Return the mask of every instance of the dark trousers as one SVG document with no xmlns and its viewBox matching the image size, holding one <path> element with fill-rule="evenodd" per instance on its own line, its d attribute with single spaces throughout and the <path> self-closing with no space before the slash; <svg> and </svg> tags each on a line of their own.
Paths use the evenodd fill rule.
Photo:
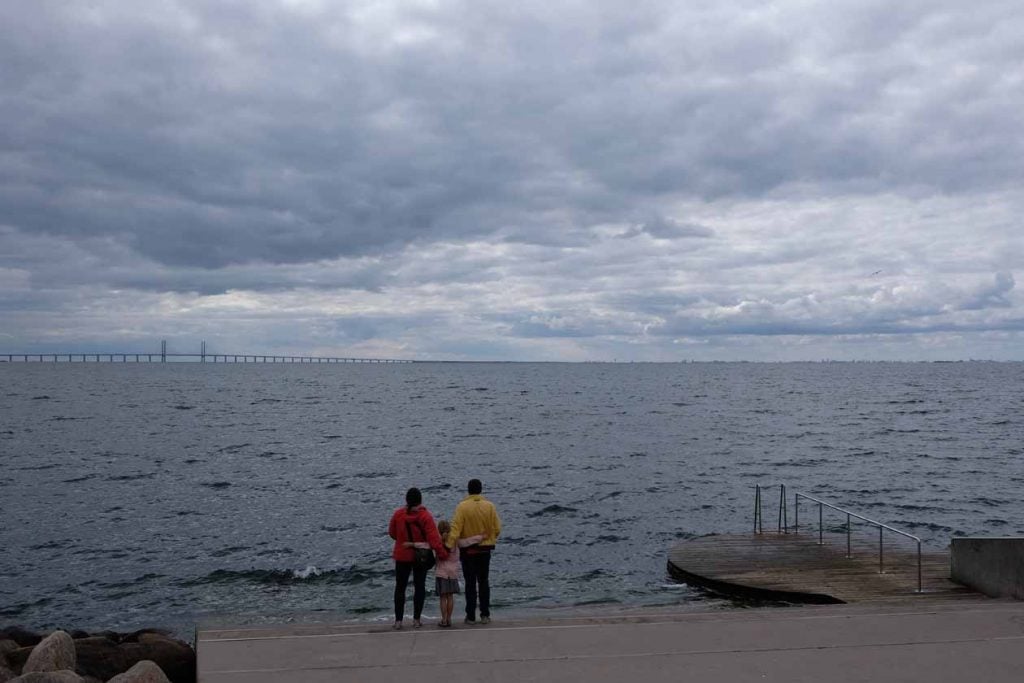
<svg viewBox="0 0 1024 683">
<path fill-rule="evenodd" d="M 490 609 L 489 565 L 492 554 L 488 551 L 471 554 L 465 553 L 460 555 L 461 564 L 465 581 L 466 615 L 468 619 L 475 620 L 478 595 L 479 595 L 480 617 L 490 617 Z"/>
<path fill-rule="evenodd" d="M 414 606 L 414 618 L 420 620 L 426 596 L 426 580 L 428 569 L 414 567 L 413 562 L 405 562 L 395 561 L 395 584 L 394 599 L 395 621 L 401 621 L 404 617 L 404 611 L 406 599 L 406 591 L 410 574 L 413 574 L 414 590 L 413 600 Z"/>
</svg>

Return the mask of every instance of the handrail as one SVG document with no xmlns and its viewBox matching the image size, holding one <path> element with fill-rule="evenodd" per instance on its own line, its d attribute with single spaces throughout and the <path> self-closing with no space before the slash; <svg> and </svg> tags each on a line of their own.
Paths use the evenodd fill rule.
<svg viewBox="0 0 1024 683">
<path fill-rule="evenodd" d="M 778 532 L 788 534 L 788 507 L 786 495 L 786 484 L 780 484 L 780 492 L 778 518 Z M 754 519 L 753 524 L 755 534 L 763 534 L 762 488 L 758 483 L 755 487 Z"/>
<path fill-rule="evenodd" d="M 796 502 L 801 497 L 812 501 L 829 508 L 848 515 L 852 517 L 914 540 L 920 543 L 921 539 L 911 534 L 901 531 L 883 523 L 862 516 L 826 502 L 804 493 L 799 492 L 795 492 L 794 496 Z M 795 520 L 794 529 L 798 529 L 798 509 L 797 516 Z"/>
<path fill-rule="evenodd" d="M 799 533 L 799 501 L 801 497 L 818 504 L 819 510 L 819 545 L 823 545 L 823 508 L 827 507 L 843 514 L 847 515 L 846 531 L 847 535 L 847 558 L 852 557 L 851 534 L 851 518 L 855 518 L 879 528 L 879 574 L 884 573 L 884 558 L 883 531 L 886 530 L 908 538 L 916 542 L 917 546 L 917 563 L 918 593 L 923 592 L 922 581 L 922 563 L 921 538 L 894 528 L 888 525 L 852 512 L 821 500 L 813 496 L 799 492 L 794 492 L 795 521 L 793 529 L 795 533 Z"/>
</svg>

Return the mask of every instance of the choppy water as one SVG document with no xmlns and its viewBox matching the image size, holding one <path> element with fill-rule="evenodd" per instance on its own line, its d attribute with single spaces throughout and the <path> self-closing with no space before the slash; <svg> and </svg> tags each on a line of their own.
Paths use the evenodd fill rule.
<svg viewBox="0 0 1024 683">
<path fill-rule="evenodd" d="M 708 598 L 665 580 L 666 550 L 680 538 L 749 528 L 753 484 L 787 483 L 921 535 L 931 546 L 943 547 L 952 534 L 1023 534 L 1024 364 L 736 364 L 433 364 L 385 365 L 0 364 L 0 623 L 109 629 L 161 624 L 186 633 L 195 619 L 226 613 L 236 621 L 299 619 L 386 619 L 390 612 L 391 564 L 386 522 L 410 485 L 419 485 L 437 519 L 451 513 L 469 477 L 478 476 L 502 513 L 505 529 L 492 569 L 496 610 L 513 611 L 596 604 L 707 606 Z"/>
</svg>

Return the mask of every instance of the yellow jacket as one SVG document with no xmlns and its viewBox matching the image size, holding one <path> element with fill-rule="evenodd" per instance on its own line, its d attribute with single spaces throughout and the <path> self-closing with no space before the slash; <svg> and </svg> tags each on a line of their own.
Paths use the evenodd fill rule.
<svg viewBox="0 0 1024 683">
<path fill-rule="evenodd" d="M 452 521 L 446 544 L 449 547 L 453 547 L 460 538 L 464 539 L 479 534 L 485 536 L 479 545 L 484 546 L 494 546 L 501 531 L 501 524 L 494 504 L 487 500 L 480 494 L 466 496 L 457 506 Z"/>
</svg>

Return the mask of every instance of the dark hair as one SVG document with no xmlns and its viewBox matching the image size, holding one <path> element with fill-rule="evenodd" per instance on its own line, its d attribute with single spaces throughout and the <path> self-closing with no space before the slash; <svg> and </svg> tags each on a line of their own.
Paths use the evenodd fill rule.
<svg viewBox="0 0 1024 683">
<path fill-rule="evenodd" d="M 482 484 L 480 480 L 473 478 L 468 483 L 468 493 L 472 495 L 482 494 Z"/>
<path fill-rule="evenodd" d="M 421 504 L 422 502 L 422 495 L 419 489 L 414 486 L 407 491 L 406 495 L 407 511 L 412 513 L 412 508 Z"/>
</svg>

